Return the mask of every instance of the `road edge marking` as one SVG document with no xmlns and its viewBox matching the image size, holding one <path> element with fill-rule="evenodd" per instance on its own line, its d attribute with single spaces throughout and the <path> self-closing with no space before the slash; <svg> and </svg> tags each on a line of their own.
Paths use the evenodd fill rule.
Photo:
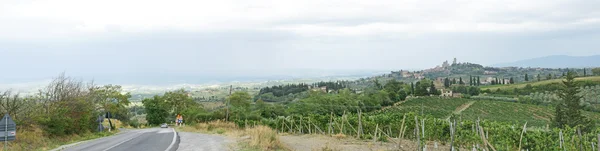
<svg viewBox="0 0 600 151">
<path fill-rule="evenodd" d="M 173 127 L 172 129 L 174 134 L 173 139 L 170 145 L 165 151 L 170 151 L 173 147 L 176 142 L 177 137 L 177 133 Z"/>
</svg>

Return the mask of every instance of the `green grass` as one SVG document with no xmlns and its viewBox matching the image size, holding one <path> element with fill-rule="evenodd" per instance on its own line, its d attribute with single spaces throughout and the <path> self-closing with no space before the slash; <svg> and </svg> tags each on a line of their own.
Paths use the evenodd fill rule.
<svg viewBox="0 0 600 151">
<path fill-rule="evenodd" d="M 565 79 L 553 79 L 551 80 L 547 80 L 532 82 L 526 82 L 514 84 L 502 85 L 496 85 L 480 86 L 481 90 L 494 90 L 498 89 L 505 90 L 511 90 L 515 88 L 524 88 L 527 84 L 531 84 L 532 86 L 549 84 L 554 83 L 559 83 Z M 575 78 L 576 81 L 582 81 L 586 80 L 593 81 L 600 81 L 600 76 L 592 76 L 590 77 L 585 77 Z"/>
</svg>

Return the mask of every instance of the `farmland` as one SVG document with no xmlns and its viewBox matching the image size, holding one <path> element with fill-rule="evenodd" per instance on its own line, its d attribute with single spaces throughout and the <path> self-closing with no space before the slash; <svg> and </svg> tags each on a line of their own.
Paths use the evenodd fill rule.
<svg viewBox="0 0 600 151">
<path fill-rule="evenodd" d="M 495 90 L 499 89 L 504 90 L 511 90 L 515 88 L 523 88 L 528 84 L 532 85 L 533 86 L 543 85 L 555 83 L 559 83 L 564 80 L 562 79 L 554 79 L 550 80 L 546 80 L 534 82 L 526 82 L 514 84 L 502 85 L 496 85 L 480 86 L 481 90 Z M 575 78 L 576 81 L 589 81 L 600 82 L 600 76 L 593 76 L 591 77 L 583 77 Z"/>
</svg>

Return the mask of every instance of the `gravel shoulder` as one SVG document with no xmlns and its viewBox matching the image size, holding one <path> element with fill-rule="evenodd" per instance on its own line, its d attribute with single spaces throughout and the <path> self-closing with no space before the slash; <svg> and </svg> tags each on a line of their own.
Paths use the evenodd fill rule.
<svg viewBox="0 0 600 151">
<path fill-rule="evenodd" d="M 177 151 L 216 151 L 233 150 L 231 144 L 235 142 L 233 139 L 223 136 L 205 134 L 190 132 L 178 132 L 179 138 L 180 136 L 180 141 L 179 146 Z"/>
</svg>

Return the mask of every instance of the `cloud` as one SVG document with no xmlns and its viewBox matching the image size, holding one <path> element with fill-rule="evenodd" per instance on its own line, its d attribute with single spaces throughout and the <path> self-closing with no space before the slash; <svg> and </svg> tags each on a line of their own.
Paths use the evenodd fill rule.
<svg viewBox="0 0 600 151">
<path fill-rule="evenodd" d="M 133 33 L 171 30 L 189 32 L 206 32 L 240 30 L 275 30 L 308 36 L 333 35 L 349 36 L 394 33 L 416 34 L 448 32 L 509 32 L 552 31 L 577 28 L 581 26 L 596 26 L 600 24 L 600 10 L 593 7 L 600 5 L 599 1 L 587 0 L 558 1 L 536 0 L 525 1 L 519 0 L 465 0 L 461 1 L 445 0 L 376 0 L 370 1 L 348 0 L 332 0 L 328 1 L 314 0 L 276 0 L 241 1 L 231 0 L 214 1 L 192 0 L 176 0 L 172 1 L 156 0 L 107 0 L 101 1 L 79 0 L 61 0 L 45 1 L 9 1 L 0 6 L 0 22 L 9 24 L 0 25 L 0 31 L 4 38 L 18 37 L 23 38 L 32 38 L 62 36 L 82 36 L 114 32 L 124 32 Z"/>
</svg>

